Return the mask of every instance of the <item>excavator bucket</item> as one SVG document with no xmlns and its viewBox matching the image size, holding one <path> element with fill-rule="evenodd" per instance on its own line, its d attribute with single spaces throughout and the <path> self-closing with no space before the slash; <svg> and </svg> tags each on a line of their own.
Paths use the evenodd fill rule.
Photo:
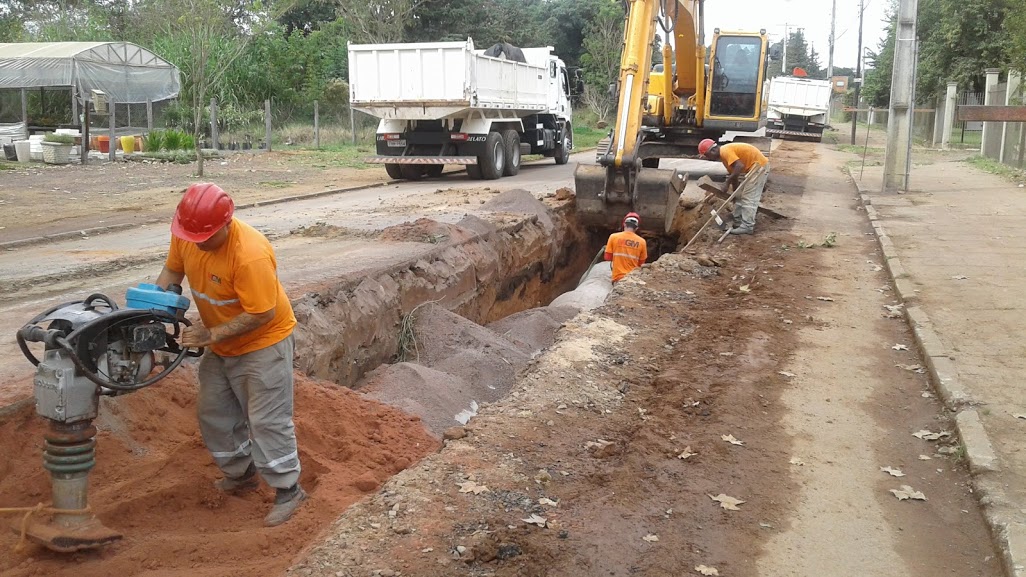
<svg viewBox="0 0 1026 577">
<path fill-rule="evenodd" d="M 680 194 L 684 189 L 688 175 L 675 170 L 664 170 L 652 168 L 641 169 L 634 175 L 633 182 L 629 182 L 622 173 L 613 169 L 597 165 L 579 165 L 575 172 L 576 196 L 576 207 L 579 219 L 585 227 L 606 231 L 619 229 L 624 215 L 628 212 L 634 211 L 640 215 L 643 229 L 660 234 L 670 233 Z"/>
</svg>

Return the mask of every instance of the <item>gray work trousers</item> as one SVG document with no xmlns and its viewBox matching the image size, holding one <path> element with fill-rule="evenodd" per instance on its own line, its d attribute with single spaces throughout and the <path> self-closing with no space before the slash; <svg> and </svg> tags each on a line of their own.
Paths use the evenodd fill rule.
<svg viewBox="0 0 1026 577">
<path fill-rule="evenodd" d="M 734 226 L 740 226 L 754 229 L 758 209 L 770 172 L 770 166 L 767 164 L 764 171 L 760 177 L 755 181 L 741 194 L 740 199 L 736 201 L 733 212 Z"/>
<path fill-rule="evenodd" d="M 293 486 L 299 479 L 300 465 L 293 420 L 293 365 L 294 337 L 290 335 L 277 344 L 235 357 L 222 357 L 208 350 L 199 363 L 198 374 L 200 385 L 198 399 L 199 426 L 204 442 L 215 462 L 228 478 L 239 478 L 253 462 L 259 473 L 271 487 L 284 489 Z"/>
</svg>

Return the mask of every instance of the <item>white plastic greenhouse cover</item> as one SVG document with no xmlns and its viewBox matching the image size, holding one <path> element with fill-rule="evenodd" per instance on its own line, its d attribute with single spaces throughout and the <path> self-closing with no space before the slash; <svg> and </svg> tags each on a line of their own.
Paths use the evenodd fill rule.
<svg viewBox="0 0 1026 577">
<path fill-rule="evenodd" d="M 177 96 L 181 88 L 179 71 L 175 66 L 142 47 L 126 42 L 43 42 L 37 43 L 0 43 L 0 89 L 42 87 L 75 86 L 79 95 L 88 100 L 93 89 L 104 91 L 110 101 L 120 103 L 143 103 L 147 101 L 160 101 Z"/>
</svg>

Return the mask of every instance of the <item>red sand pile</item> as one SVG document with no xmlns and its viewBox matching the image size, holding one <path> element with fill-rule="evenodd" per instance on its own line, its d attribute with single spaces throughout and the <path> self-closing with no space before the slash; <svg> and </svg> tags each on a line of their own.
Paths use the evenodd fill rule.
<svg viewBox="0 0 1026 577">
<path fill-rule="evenodd" d="M 418 419 L 368 399 L 351 390 L 296 376 L 295 414 L 303 470 L 301 481 L 311 497 L 291 521 L 276 528 L 265 528 L 261 522 L 272 502 L 273 491 L 267 487 L 243 497 L 224 497 L 211 486 L 220 474 L 202 443 L 195 418 L 195 379 L 192 370 L 181 370 L 151 388 L 103 403 L 98 425 L 98 462 L 91 475 L 90 506 L 105 525 L 126 535 L 123 541 L 104 549 L 70 555 L 52 553 L 34 545 L 18 555 L 11 551 L 18 537 L 6 529 L 14 517 L 0 518 L 0 573 L 6 576 L 65 575 L 79 577 L 122 575 L 252 576 L 277 574 L 349 505 L 396 473 L 439 447 Z M 45 422 L 28 407 L 0 423 L 0 507 L 29 506 L 48 501 L 51 487 L 41 459 Z"/>
</svg>

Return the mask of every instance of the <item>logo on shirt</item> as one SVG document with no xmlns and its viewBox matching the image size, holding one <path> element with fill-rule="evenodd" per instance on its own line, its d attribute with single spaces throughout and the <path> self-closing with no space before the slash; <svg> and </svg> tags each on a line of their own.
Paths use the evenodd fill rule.
<svg viewBox="0 0 1026 577">
<path fill-rule="evenodd" d="M 217 275 L 211 274 L 210 276 L 210 280 L 215 283 L 217 284 L 221 284 L 221 279 Z"/>
</svg>

